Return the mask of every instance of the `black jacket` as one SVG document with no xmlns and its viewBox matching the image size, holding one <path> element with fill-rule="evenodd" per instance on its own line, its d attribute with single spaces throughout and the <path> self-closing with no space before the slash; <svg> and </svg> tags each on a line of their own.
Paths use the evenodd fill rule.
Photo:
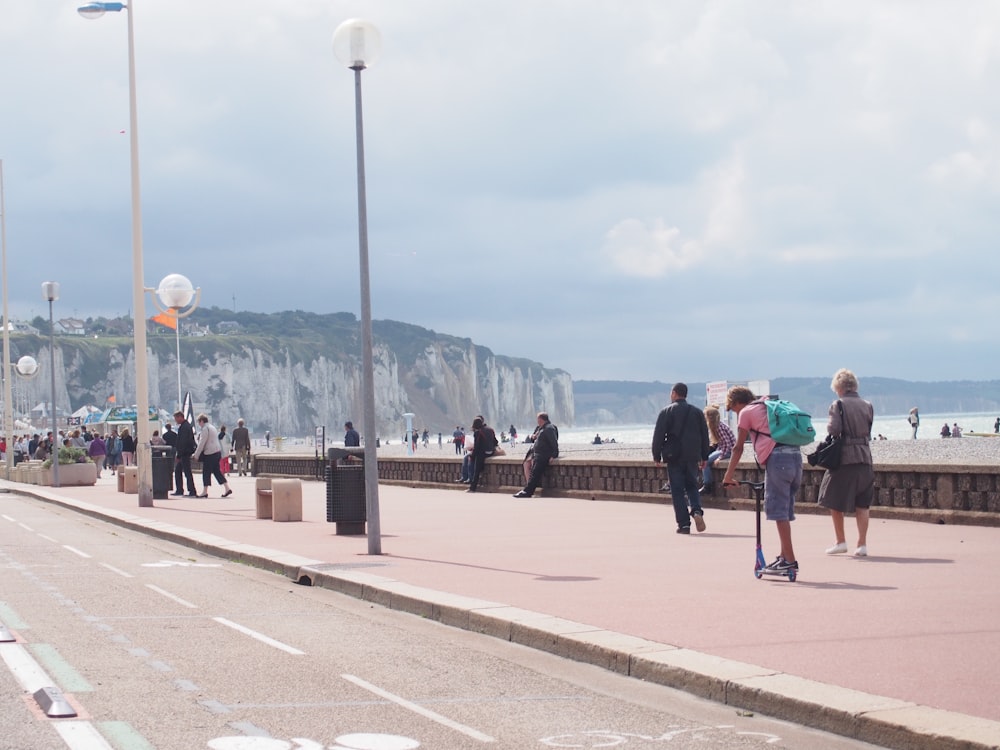
<svg viewBox="0 0 1000 750">
<path fill-rule="evenodd" d="M 196 449 L 196 442 L 194 437 L 193 428 L 191 424 L 185 420 L 185 421 L 178 425 L 176 432 L 177 438 L 175 448 L 177 456 L 189 456 L 193 455 Z"/>
<path fill-rule="evenodd" d="M 664 450 L 668 435 L 674 440 L 679 439 L 681 444 L 680 462 L 695 462 L 707 460 L 710 452 L 707 422 L 701 410 L 687 403 L 686 399 L 678 399 L 662 410 L 657 419 L 652 442 L 653 459 L 658 462 L 665 460 Z"/>
<path fill-rule="evenodd" d="M 557 458 L 559 454 L 558 441 L 558 430 L 556 426 L 550 422 L 546 422 L 545 424 L 535 430 L 534 434 L 530 439 L 533 443 L 532 453 L 537 457 Z"/>
</svg>

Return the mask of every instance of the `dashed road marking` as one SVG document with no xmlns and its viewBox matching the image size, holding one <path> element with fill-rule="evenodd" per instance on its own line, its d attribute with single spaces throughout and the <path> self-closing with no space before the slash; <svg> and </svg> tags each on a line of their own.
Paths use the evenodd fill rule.
<svg viewBox="0 0 1000 750">
<path fill-rule="evenodd" d="M 59 544 L 58 540 L 55 539 L 46 535 L 39 533 L 38 536 L 42 539 L 50 542 L 55 544 Z"/>
<path fill-rule="evenodd" d="M 100 565 L 117 574 L 123 577 L 128 578 L 133 578 L 133 575 L 108 564 L 101 562 Z"/>
<path fill-rule="evenodd" d="M 215 617 L 214 620 L 219 623 L 243 633 L 266 644 L 293 655 L 306 655 L 304 652 L 246 627 L 221 617 Z"/>
<path fill-rule="evenodd" d="M 181 598 L 153 584 L 145 584 L 146 587 L 177 603 L 189 608 L 195 609 L 199 608 L 196 605 Z"/>
<path fill-rule="evenodd" d="M 88 559 L 92 557 L 92 556 L 84 552 L 69 545 L 63 545 L 64 548 L 73 553 L 83 558 L 87 558 Z"/>
<path fill-rule="evenodd" d="M 466 735 L 481 742 L 488 743 L 495 742 L 496 739 L 475 729 L 459 723 L 439 714 L 386 691 L 353 675 L 341 674 L 342 678 L 356 685 L 385 699 L 435 722 Z"/>
</svg>

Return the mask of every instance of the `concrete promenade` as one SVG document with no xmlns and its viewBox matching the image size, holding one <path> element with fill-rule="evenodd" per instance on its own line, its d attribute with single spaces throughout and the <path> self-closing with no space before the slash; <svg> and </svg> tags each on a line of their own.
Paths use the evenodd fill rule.
<svg viewBox="0 0 1000 750">
<path fill-rule="evenodd" d="M 418 489 L 381 485 L 382 556 L 368 556 L 365 536 L 335 536 L 335 526 L 325 521 L 325 484 L 303 481 L 304 522 L 282 523 L 254 519 L 254 479 L 231 477 L 234 495 L 224 501 L 214 486 L 209 499 L 172 498 L 139 509 L 137 496 L 117 492 L 115 479 L 107 472 L 95 487 L 46 488 L 0 481 L 0 487 L 86 512 L 227 558 L 242 560 L 373 601 L 686 690 L 727 703 L 883 745 L 902 748 L 1000 748 L 1000 529 L 884 520 L 873 509 L 868 559 L 823 554 L 834 538 L 828 517 L 802 514 L 792 527 L 800 568 L 799 581 L 754 577 L 754 516 L 746 511 L 707 510 L 705 533 L 677 536 L 671 506 L 553 498 L 513 499 L 509 494 L 465 493 L 463 488 Z M 764 553 L 773 559 L 777 542 L 773 524 L 764 523 Z"/>
</svg>

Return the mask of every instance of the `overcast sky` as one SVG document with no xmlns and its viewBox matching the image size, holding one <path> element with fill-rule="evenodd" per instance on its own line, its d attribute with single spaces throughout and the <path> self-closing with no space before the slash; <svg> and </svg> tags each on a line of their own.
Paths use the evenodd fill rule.
<svg viewBox="0 0 1000 750">
<path fill-rule="evenodd" d="M 331 32 L 346 18 L 364 16 L 382 31 L 382 56 L 363 76 L 373 318 L 406 321 L 571 372 L 575 379 L 728 380 L 831 374 L 843 365 L 865 375 L 923 380 L 996 379 L 1000 333 L 1000 3 L 909 0 L 874 2 L 618 0 L 403 1 L 134 0 L 146 284 L 180 272 L 202 288 L 204 306 L 263 311 L 360 312 L 353 77 L 331 54 Z M 132 308 L 126 14 L 84 21 L 73 2 L 4 0 L 0 29 L 0 157 L 3 161 L 11 316 L 48 315 L 39 284 L 49 278 L 62 284 L 57 317 L 128 313 Z"/>
</svg>

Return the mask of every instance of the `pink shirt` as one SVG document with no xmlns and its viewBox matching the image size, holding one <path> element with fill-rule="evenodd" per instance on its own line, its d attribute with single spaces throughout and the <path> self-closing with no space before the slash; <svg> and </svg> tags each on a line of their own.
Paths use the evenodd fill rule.
<svg viewBox="0 0 1000 750">
<path fill-rule="evenodd" d="M 763 401 L 757 400 L 747 405 L 740 411 L 737 421 L 737 427 L 748 431 L 757 460 L 761 465 L 765 465 L 776 443 L 770 436 L 770 432 L 767 414 L 767 408 Z"/>
</svg>

